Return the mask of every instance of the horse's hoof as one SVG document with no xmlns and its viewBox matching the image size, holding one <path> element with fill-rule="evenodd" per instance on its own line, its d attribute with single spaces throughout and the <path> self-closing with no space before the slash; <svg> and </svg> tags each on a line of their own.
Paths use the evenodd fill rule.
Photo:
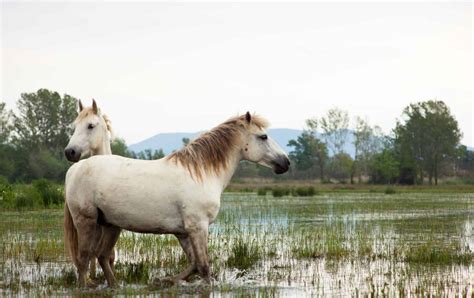
<svg viewBox="0 0 474 298">
<path fill-rule="evenodd" d="M 157 287 L 164 288 L 166 288 L 174 286 L 178 281 L 172 277 L 166 277 L 162 278 L 155 278 L 153 281 L 153 285 Z"/>
<path fill-rule="evenodd" d="M 88 279 L 86 282 L 86 287 L 89 288 L 96 288 L 99 284 L 98 282 L 92 279 Z"/>
</svg>

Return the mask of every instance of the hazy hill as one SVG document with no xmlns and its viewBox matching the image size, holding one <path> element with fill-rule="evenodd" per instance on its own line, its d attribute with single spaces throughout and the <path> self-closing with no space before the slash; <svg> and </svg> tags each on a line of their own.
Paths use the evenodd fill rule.
<svg viewBox="0 0 474 298">
<path fill-rule="evenodd" d="M 130 150 L 137 152 L 147 149 L 151 149 L 153 150 L 162 148 L 165 154 L 169 154 L 173 151 L 182 147 L 182 139 L 185 138 L 195 139 L 201 132 L 196 132 L 192 133 L 160 133 L 135 144 L 129 146 Z M 268 133 L 287 153 L 290 152 L 292 148 L 287 146 L 288 142 L 292 139 L 296 139 L 302 132 L 302 130 L 282 128 L 276 128 L 274 129 L 269 129 Z M 345 150 L 348 153 L 352 156 L 354 156 L 353 138 L 352 134 L 348 134 Z"/>
</svg>

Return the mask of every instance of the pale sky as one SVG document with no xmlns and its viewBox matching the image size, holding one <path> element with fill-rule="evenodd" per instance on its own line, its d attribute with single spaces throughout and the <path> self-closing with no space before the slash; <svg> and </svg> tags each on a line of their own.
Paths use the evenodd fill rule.
<svg viewBox="0 0 474 298">
<path fill-rule="evenodd" d="M 12 109 L 21 93 L 45 88 L 78 97 L 88 105 L 94 97 L 103 111 L 110 116 L 116 134 L 132 144 L 161 132 L 191 132 L 209 129 L 230 117 L 248 110 L 265 116 L 275 128 L 304 128 L 304 119 L 322 116 L 329 108 L 337 107 L 348 110 L 351 116 L 369 117 L 370 123 L 380 125 L 385 133 L 390 132 L 405 106 L 412 102 L 431 99 L 445 100 L 464 132 L 463 143 L 473 147 L 472 52 L 472 3 L 259 3 L 198 3 L 66 2 L 30 3 L 1 2 L 1 99 Z"/>
</svg>

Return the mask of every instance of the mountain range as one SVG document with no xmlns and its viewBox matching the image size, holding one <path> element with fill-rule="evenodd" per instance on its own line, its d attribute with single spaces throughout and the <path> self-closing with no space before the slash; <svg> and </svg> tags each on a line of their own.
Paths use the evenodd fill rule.
<svg viewBox="0 0 474 298">
<path fill-rule="evenodd" d="M 192 132 L 190 133 L 159 133 L 138 143 L 133 144 L 128 147 L 131 151 L 138 152 L 147 149 L 157 150 L 161 148 L 166 155 L 182 147 L 183 145 L 182 139 L 185 138 L 193 139 L 199 136 L 203 132 Z M 268 129 L 268 135 L 272 138 L 288 153 L 294 149 L 294 148 L 288 146 L 288 142 L 293 139 L 296 140 L 297 138 L 303 131 L 298 129 L 278 128 Z M 353 135 L 348 132 L 346 143 L 344 149 L 348 153 L 354 158 L 355 150 L 353 143 Z"/>
</svg>

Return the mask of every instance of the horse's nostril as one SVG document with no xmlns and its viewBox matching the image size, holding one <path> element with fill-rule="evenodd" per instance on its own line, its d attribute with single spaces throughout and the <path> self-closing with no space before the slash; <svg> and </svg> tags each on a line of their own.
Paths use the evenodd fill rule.
<svg viewBox="0 0 474 298">
<path fill-rule="evenodd" d="M 71 161 L 75 162 L 79 160 L 80 156 L 80 152 L 78 152 L 71 148 L 66 148 L 64 152 L 66 157 L 69 161 Z"/>
</svg>

